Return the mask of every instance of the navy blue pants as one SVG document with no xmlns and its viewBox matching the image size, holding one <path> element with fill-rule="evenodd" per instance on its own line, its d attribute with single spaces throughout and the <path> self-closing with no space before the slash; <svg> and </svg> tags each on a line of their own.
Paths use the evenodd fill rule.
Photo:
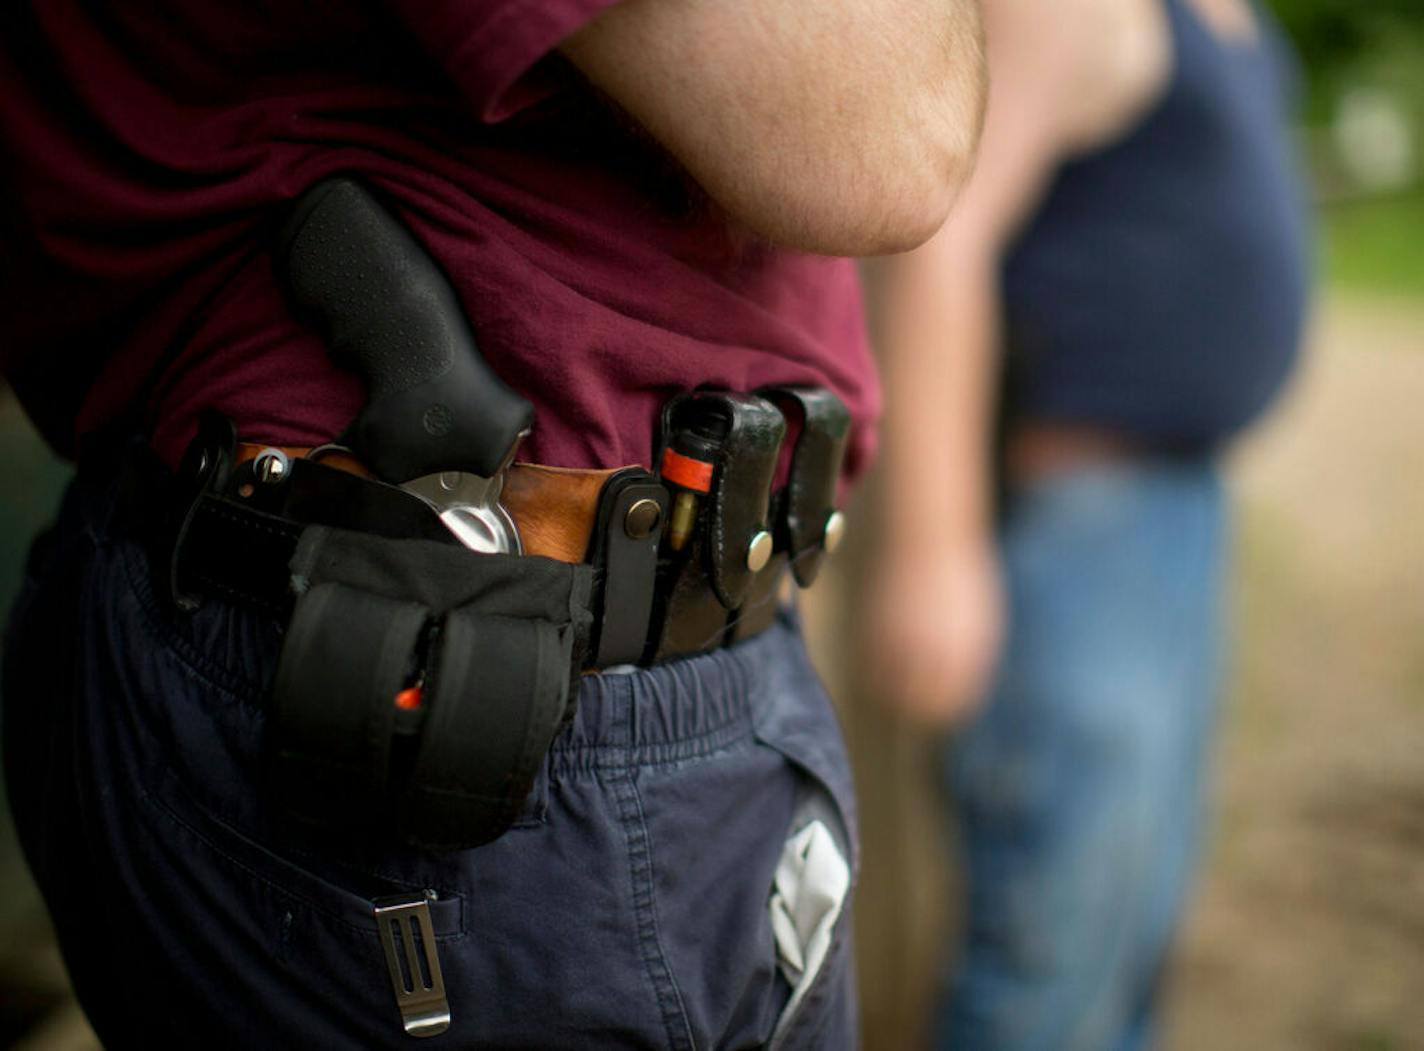
<svg viewBox="0 0 1424 1051">
<path fill-rule="evenodd" d="M 257 777 L 265 694 L 282 638 L 279 624 L 261 615 L 211 600 L 192 616 L 177 613 L 153 590 L 145 550 L 126 528 L 112 480 L 82 477 L 71 489 L 56 527 L 36 544 L 4 647 L 4 764 L 21 841 L 52 913 L 78 995 L 100 1038 L 112 1046 L 297 1047 L 421 1046 L 402 1029 L 371 904 L 390 893 L 428 894 L 452 1017 L 450 1030 L 423 1043 L 434 1048 L 741 1048 L 767 1044 L 792 991 L 778 968 L 767 904 L 786 837 L 808 799 L 853 843 L 855 823 L 848 768 L 836 722 L 789 617 L 738 647 L 649 669 L 584 677 L 576 720 L 556 741 L 520 822 L 500 839 L 476 850 L 441 854 L 321 843 L 285 828 L 268 814 Z M 844 1048 L 856 1043 L 847 907 L 839 918 L 827 962 L 781 1032 L 778 1047 Z"/>
</svg>

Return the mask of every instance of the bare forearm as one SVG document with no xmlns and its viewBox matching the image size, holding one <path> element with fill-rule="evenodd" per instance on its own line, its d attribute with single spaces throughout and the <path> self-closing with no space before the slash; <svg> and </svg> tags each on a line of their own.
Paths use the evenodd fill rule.
<svg viewBox="0 0 1424 1051">
<path fill-rule="evenodd" d="M 938 228 L 970 168 L 983 105 L 983 67 L 977 0 L 758 0 L 624 0 L 567 42 L 563 50 L 597 86 L 614 98 L 680 161 L 719 205 L 754 230 L 782 245 L 836 254 L 874 254 L 902 250 L 921 242 Z"/>
<path fill-rule="evenodd" d="M 881 330 L 888 408 L 884 433 L 881 553 L 866 604 L 865 658 L 873 678 L 902 713 L 938 725 L 962 716 L 983 693 L 998 653 L 1003 617 L 991 520 L 990 431 L 997 346 L 994 273 L 987 256 L 964 252 L 953 217 L 946 229 L 915 253 L 888 261 Z"/>
<path fill-rule="evenodd" d="M 888 411 L 883 429 L 882 473 L 893 513 L 885 525 L 885 542 L 903 550 L 922 550 L 987 542 L 991 523 L 992 418 L 998 363 L 998 317 L 996 276 L 989 258 L 962 252 L 952 245 L 953 221 L 946 230 L 917 252 L 882 264 L 887 271 L 878 332 Z"/>
</svg>

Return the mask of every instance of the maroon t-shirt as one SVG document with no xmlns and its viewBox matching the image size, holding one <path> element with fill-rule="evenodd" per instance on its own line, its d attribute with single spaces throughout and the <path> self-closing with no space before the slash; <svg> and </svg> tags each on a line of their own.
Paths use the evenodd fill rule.
<svg viewBox="0 0 1424 1051">
<path fill-rule="evenodd" d="M 582 82 L 552 49 L 614 0 L 14 0 L 0 7 L 0 297 L 0 362 L 38 426 L 65 453 L 108 422 L 130 414 L 169 459 L 177 457 L 204 405 L 228 412 L 248 439 L 308 445 L 333 439 L 357 413 L 364 394 L 354 376 L 334 367 L 314 332 L 292 318 L 273 277 L 269 248 L 283 205 L 328 174 L 353 172 L 381 192 L 452 279 L 493 369 L 536 406 L 536 424 L 520 458 L 562 466 L 648 465 L 657 410 L 671 394 L 703 384 L 744 391 L 771 383 L 829 385 L 850 405 L 856 422 L 852 461 L 865 460 L 878 396 L 865 344 L 858 287 L 850 262 L 777 250 L 732 227 L 658 148 Z"/>
</svg>

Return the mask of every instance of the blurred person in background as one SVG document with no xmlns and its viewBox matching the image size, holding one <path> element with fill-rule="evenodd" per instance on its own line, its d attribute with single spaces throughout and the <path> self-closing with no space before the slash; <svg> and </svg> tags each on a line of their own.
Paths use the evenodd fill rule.
<svg viewBox="0 0 1424 1051">
<path fill-rule="evenodd" d="M 912 718 L 953 729 L 945 769 L 967 871 L 967 919 L 936 1026 L 939 1047 L 974 1049 L 1132 1049 L 1151 1041 L 1155 995 L 1199 851 L 1204 775 L 1219 679 L 1228 519 L 1218 461 L 1229 440 L 1266 408 L 1288 374 L 1300 340 L 1308 295 L 1307 224 L 1287 127 L 1291 60 L 1268 14 L 1243 0 L 986 0 L 991 102 L 980 160 L 965 196 L 934 240 L 885 266 L 880 314 L 888 409 L 882 483 L 887 496 L 867 641 L 870 679 Z"/>
</svg>

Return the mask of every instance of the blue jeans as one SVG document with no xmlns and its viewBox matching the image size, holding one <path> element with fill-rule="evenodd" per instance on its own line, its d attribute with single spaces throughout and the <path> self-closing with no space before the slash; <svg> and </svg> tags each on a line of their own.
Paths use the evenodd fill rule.
<svg viewBox="0 0 1424 1051">
<path fill-rule="evenodd" d="M 856 1042 L 848 903 L 840 915 L 825 964 L 792 1015 L 782 1020 L 792 989 L 779 968 L 768 904 L 778 861 L 799 814 L 816 813 L 852 843 L 855 819 L 847 764 L 835 719 L 789 617 L 737 647 L 648 669 L 584 677 L 575 721 L 555 742 L 520 821 L 505 836 L 479 849 L 441 854 L 315 840 L 274 820 L 258 779 L 266 689 L 280 644 L 281 627 L 269 618 L 212 600 L 191 616 L 177 614 L 153 591 L 145 551 L 124 528 L 112 481 L 81 478 L 70 491 L 58 527 L 36 545 L 5 647 L 5 770 L 22 844 L 52 913 L 77 994 L 101 1039 L 111 1046 L 408 1048 L 373 914 L 373 900 L 397 892 L 427 896 L 453 1024 L 422 1046 L 525 1048 L 698 1048 L 763 1046 L 778 1025 L 786 1048 L 849 1048 Z"/>
<path fill-rule="evenodd" d="M 1194 868 L 1218 681 L 1226 505 L 1216 469 L 1206 461 L 1137 461 L 1072 471 L 1032 483 L 1010 496 L 1001 538 L 1011 620 L 1004 661 L 988 705 L 948 749 L 947 778 L 959 821 L 969 885 L 965 939 L 939 1019 L 939 1046 L 952 1049 L 1127 1051 L 1150 1042 L 1154 993 Z"/>
</svg>

